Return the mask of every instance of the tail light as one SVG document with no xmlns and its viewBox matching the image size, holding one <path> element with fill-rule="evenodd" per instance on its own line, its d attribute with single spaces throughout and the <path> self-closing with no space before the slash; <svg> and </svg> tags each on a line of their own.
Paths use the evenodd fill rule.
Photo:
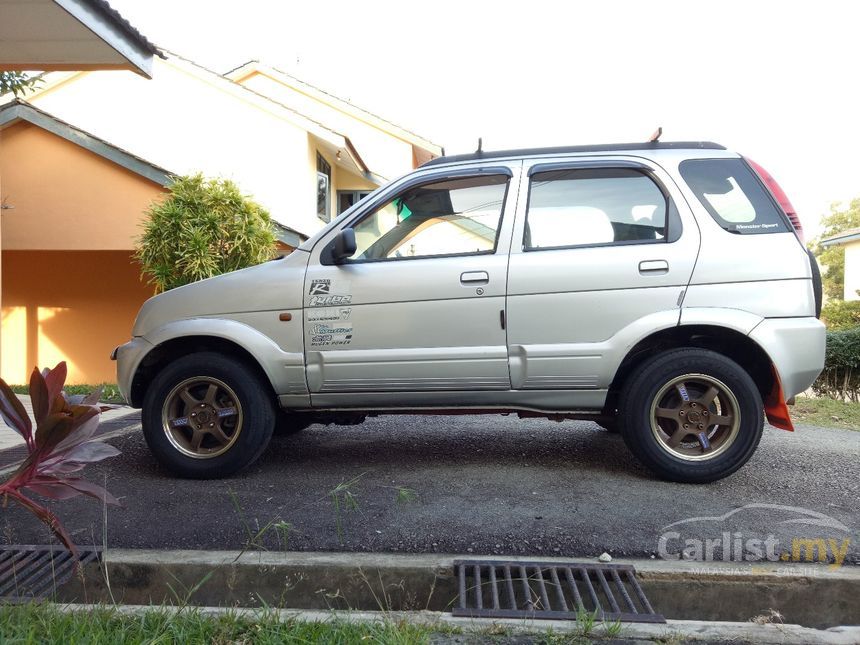
<svg viewBox="0 0 860 645">
<path fill-rule="evenodd" d="M 760 165 L 748 158 L 744 158 L 769 190 L 789 219 L 800 242 L 805 245 L 805 239 L 802 225 L 795 209 L 784 191 L 770 173 L 769 173 Z"/>
</svg>

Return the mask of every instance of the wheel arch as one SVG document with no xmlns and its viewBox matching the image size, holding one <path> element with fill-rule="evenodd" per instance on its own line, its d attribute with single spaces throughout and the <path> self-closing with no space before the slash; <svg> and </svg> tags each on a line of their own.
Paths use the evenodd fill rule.
<svg viewBox="0 0 860 645">
<path fill-rule="evenodd" d="M 227 319 L 199 318 L 173 322 L 148 334 L 145 339 L 154 346 L 142 357 L 134 368 L 129 389 L 129 397 L 131 405 L 138 407 L 142 404 L 146 391 L 155 375 L 168 364 L 181 356 L 204 351 L 214 351 L 237 359 L 251 367 L 271 389 L 273 396 L 288 393 L 298 394 L 307 393 L 307 386 L 304 377 L 303 352 L 285 352 L 270 338 L 257 330 L 237 321 Z"/>
<path fill-rule="evenodd" d="M 214 352 L 237 359 L 256 372 L 263 382 L 269 385 L 273 398 L 275 394 L 269 377 L 254 355 L 244 347 L 234 341 L 222 337 L 202 335 L 174 337 L 154 346 L 141 360 L 133 377 L 130 390 L 130 402 L 133 407 L 141 407 L 148 388 L 157 374 L 176 359 L 195 353 L 206 352 Z"/>
<path fill-rule="evenodd" d="M 738 363 L 752 378 L 764 400 L 773 390 L 775 386 L 773 364 L 766 351 L 746 334 L 734 329 L 718 325 L 698 324 L 681 325 L 657 331 L 640 340 L 629 350 L 620 364 L 610 385 L 603 412 L 612 415 L 617 407 L 619 394 L 632 373 L 642 363 L 662 352 L 683 347 L 692 347 L 712 350 L 723 355 Z"/>
</svg>

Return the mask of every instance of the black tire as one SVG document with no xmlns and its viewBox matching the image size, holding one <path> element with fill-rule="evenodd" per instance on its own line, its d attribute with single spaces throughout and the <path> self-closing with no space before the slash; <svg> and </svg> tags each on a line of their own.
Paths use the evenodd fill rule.
<svg viewBox="0 0 860 645">
<path fill-rule="evenodd" d="M 255 370 L 239 360 L 217 353 L 201 352 L 182 357 L 167 366 L 154 378 L 147 391 L 142 407 L 142 428 L 147 444 L 158 461 L 175 475 L 187 478 L 205 479 L 227 477 L 247 467 L 259 458 L 271 439 L 275 423 L 275 405 L 269 384 L 262 379 Z M 238 433 L 223 453 L 203 458 L 196 458 L 183 453 L 175 439 L 169 438 L 162 415 L 167 398 L 175 388 L 195 378 L 216 380 L 227 386 L 236 399 Z"/>
<path fill-rule="evenodd" d="M 763 432 L 763 409 L 761 395 L 749 374 L 735 362 L 720 354 L 705 349 L 685 348 L 665 352 L 641 365 L 633 372 L 623 388 L 619 401 L 619 420 L 622 437 L 630 450 L 644 465 L 661 478 L 671 481 L 689 483 L 708 483 L 728 476 L 747 462 L 757 447 Z M 681 389 L 687 393 L 686 374 L 703 376 L 701 388 L 706 387 L 708 379 L 714 379 L 727 388 L 728 392 L 723 394 L 726 411 L 734 411 L 730 417 L 737 420 L 735 425 L 728 424 L 705 427 L 703 440 L 691 433 L 685 436 L 686 443 L 673 448 L 677 450 L 696 451 L 701 441 L 703 455 L 705 444 L 714 448 L 707 439 L 707 432 L 721 432 L 725 446 L 712 457 L 679 457 L 666 442 L 657 438 L 665 426 L 683 435 L 680 422 L 657 420 L 661 409 L 677 409 L 660 407 L 676 390 L 665 388 L 675 380 L 685 377 L 677 390 L 678 410 L 695 404 L 689 401 L 699 401 L 699 406 L 706 399 L 682 398 Z M 655 407 L 654 423 L 657 427 L 652 429 L 652 403 Z"/>
</svg>

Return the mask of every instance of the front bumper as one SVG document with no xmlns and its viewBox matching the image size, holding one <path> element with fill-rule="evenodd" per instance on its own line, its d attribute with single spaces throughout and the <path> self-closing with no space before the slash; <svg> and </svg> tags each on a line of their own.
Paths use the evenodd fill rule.
<svg viewBox="0 0 860 645">
<path fill-rule="evenodd" d="M 772 318 L 763 320 L 748 335 L 767 352 L 780 378 L 785 399 L 793 397 L 809 388 L 824 368 L 826 340 L 826 329 L 823 323 L 815 318 L 806 317 L 802 318 Z"/>
<path fill-rule="evenodd" d="M 128 342 L 115 348 L 111 356 L 117 363 L 117 382 L 120 391 L 127 403 L 131 404 L 131 389 L 134 376 L 140 363 L 154 346 L 142 337 L 135 337 Z"/>
</svg>

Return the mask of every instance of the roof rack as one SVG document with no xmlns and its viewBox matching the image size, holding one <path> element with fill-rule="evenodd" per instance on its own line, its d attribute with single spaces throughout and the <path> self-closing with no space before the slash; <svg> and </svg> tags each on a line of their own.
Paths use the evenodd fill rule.
<svg viewBox="0 0 860 645">
<path fill-rule="evenodd" d="M 538 156 L 556 154 L 591 152 L 606 152 L 644 150 L 682 149 L 703 149 L 726 150 L 724 146 L 711 142 L 702 141 L 694 142 L 657 142 L 617 144 L 588 145 L 517 149 L 497 151 L 481 151 L 473 153 L 438 157 L 422 164 L 423 167 L 439 165 L 448 163 L 510 157 Z"/>
</svg>

